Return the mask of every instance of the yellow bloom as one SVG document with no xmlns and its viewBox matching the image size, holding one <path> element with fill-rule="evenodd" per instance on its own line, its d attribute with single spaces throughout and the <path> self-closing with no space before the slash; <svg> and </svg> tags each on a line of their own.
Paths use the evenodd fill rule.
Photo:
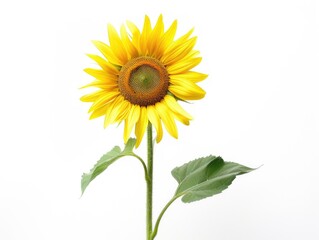
<svg viewBox="0 0 319 240">
<path fill-rule="evenodd" d="M 100 69 L 88 68 L 84 71 L 96 79 L 85 87 L 95 87 L 99 89 L 95 92 L 84 96 L 80 99 L 85 102 L 93 102 L 89 112 L 92 119 L 104 116 L 104 128 L 113 123 L 125 122 L 124 131 L 124 141 L 127 142 L 134 127 L 137 140 L 136 147 L 138 147 L 144 135 L 148 122 L 154 126 L 157 132 L 156 142 L 160 142 L 163 135 L 162 122 L 171 136 L 178 138 L 178 133 L 175 121 L 176 119 L 187 126 L 192 117 L 177 103 L 177 99 L 186 100 L 197 100 L 205 97 L 205 91 L 195 83 L 205 79 L 208 75 L 190 70 L 201 62 L 199 51 L 193 50 L 197 37 L 191 37 L 193 29 L 178 39 L 174 40 L 177 27 L 176 19 L 165 32 L 162 14 L 160 15 L 156 24 L 152 29 L 149 17 L 145 16 L 144 26 L 141 32 L 132 22 L 126 22 L 130 33 L 128 33 L 126 27 L 122 25 L 119 35 L 112 25 L 108 25 L 109 45 L 99 41 L 92 41 L 105 58 L 96 55 L 88 54 L 100 67 Z"/>
</svg>

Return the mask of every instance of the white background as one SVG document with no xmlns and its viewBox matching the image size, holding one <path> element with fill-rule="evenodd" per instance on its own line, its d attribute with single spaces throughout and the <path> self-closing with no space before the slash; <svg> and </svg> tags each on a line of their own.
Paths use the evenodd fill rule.
<svg viewBox="0 0 319 240">
<path fill-rule="evenodd" d="M 194 26 L 198 40 L 196 49 L 200 50 L 204 60 L 197 70 L 210 74 L 209 78 L 200 84 L 208 93 L 203 100 L 182 106 L 195 117 L 188 128 L 179 124 L 179 140 L 174 140 L 165 132 L 164 140 L 155 148 L 154 214 L 156 215 L 173 194 L 176 184 L 170 173 L 171 169 L 199 156 L 220 155 L 227 161 L 235 161 L 251 167 L 263 166 L 255 172 L 238 177 L 225 193 L 192 204 L 174 203 L 162 220 L 157 239 L 214 240 L 282 240 L 319 240 L 319 189 L 318 185 L 319 151 L 319 2 L 310 0 L 226 1 L 145 0 L 125 1 L 0 1 L 0 96 L 1 112 L 0 137 L 1 141 L 0 160 L 0 240 L 109 239 L 144 239 L 144 220 L 145 188 L 142 169 L 137 161 L 130 158 L 120 160 L 94 181 L 80 199 L 80 181 L 82 173 L 90 169 L 99 157 L 115 145 L 122 145 L 123 125 L 103 129 L 103 119 L 89 121 L 87 111 L 90 106 L 78 100 L 86 92 L 78 88 L 93 79 L 81 70 L 94 64 L 84 53 L 98 53 L 90 41 L 94 39 L 107 41 L 106 25 L 111 22 L 117 29 L 129 19 L 141 27 L 144 15 L 148 14 L 154 24 L 159 14 L 163 13 L 166 27 L 175 19 L 179 20 L 178 36 Z M 143 156 L 145 150 L 145 141 L 137 151 Z"/>
</svg>

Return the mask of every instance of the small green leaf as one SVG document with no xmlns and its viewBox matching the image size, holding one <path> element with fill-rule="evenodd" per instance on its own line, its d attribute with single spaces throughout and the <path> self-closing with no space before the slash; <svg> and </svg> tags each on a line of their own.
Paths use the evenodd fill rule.
<svg viewBox="0 0 319 240">
<path fill-rule="evenodd" d="M 121 147 L 116 146 L 110 151 L 101 157 L 100 159 L 94 166 L 90 171 L 89 173 L 84 173 L 82 176 L 81 185 L 82 195 L 87 187 L 93 179 L 94 179 L 106 169 L 113 163 L 121 157 L 134 155 L 133 150 L 133 149 L 135 145 L 136 139 L 130 138 L 125 146 L 124 150 L 122 152 L 120 148 Z"/>
<path fill-rule="evenodd" d="M 173 169 L 172 174 L 179 184 L 174 196 L 183 196 L 182 199 L 183 202 L 188 203 L 206 198 L 220 193 L 228 187 L 236 177 L 238 175 L 244 174 L 254 170 L 239 164 L 231 162 L 225 162 L 221 157 L 209 156 L 204 158 L 200 158 Z"/>
</svg>

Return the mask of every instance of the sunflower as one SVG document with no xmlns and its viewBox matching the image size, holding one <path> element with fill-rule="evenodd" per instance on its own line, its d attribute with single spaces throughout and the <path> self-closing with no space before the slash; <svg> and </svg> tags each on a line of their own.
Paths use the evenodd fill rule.
<svg viewBox="0 0 319 240">
<path fill-rule="evenodd" d="M 81 101 L 93 103 L 89 110 L 91 120 L 104 115 L 104 128 L 111 124 L 125 122 L 124 131 L 124 141 L 127 142 L 134 127 L 137 140 L 135 147 L 139 146 L 149 121 L 155 128 L 157 133 L 156 141 L 160 142 L 163 135 L 162 123 L 170 135 L 177 138 L 178 132 L 175 119 L 188 126 L 192 117 L 179 105 L 178 100 L 197 100 L 205 97 L 205 91 L 195 83 L 205 79 L 207 75 L 191 70 L 200 63 L 202 59 L 199 55 L 199 51 L 193 50 L 197 37 L 191 37 L 193 29 L 176 40 L 177 21 L 175 20 L 165 32 L 164 28 L 163 17 L 160 15 L 153 29 L 149 17 L 145 16 L 144 25 L 141 32 L 133 22 L 127 21 L 127 28 L 123 25 L 118 33 L 112 25 L 108 25 L 109 45 L 99 41 L 92 41 L 105 58 L 96 55 L 88 54 L 100 67 L 100 69 L 87 68 L 84 71 L 94 77 L 94 81 L 83 87 L 95 87 L 99 90 L 81 97 Z"/>
</svg>

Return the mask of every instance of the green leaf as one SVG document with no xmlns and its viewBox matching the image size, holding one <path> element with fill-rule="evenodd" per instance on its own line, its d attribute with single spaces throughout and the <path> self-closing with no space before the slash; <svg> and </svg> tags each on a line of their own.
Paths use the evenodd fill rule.
<svg viewBox="0 0 319 240">
<path fill-rule="evenodd" d="M 136 139 L 130 138 L 125 146 L 125 147 L 123 151 L 121 151 L 120 147 L 116 146 L 110 151 L 103 155 L 90 171 L 89 173 L 84 173 L 82 176 L 81 184 L 82 194 L 82 196 L 87 187 L 93 179 L 94 179 L 105 170 L 113 163 L 120 158 L 126 156 L 130 156 L 134 155 L 135 156 L 133 152 L 133 149 L 135 145 Z"/>
<path fill-rule="evenodd" d="M 182 202 L 188 203 L 206 198 L 220 193 L 228 187 L 236 177 L 238 175 L 245 174 L 255 169 L 253 169 L 236 163 L 230 162 L 225 162 L 221 157 L 209 156 L 208 157 L 200 158 L 185 164 L 172 170 L 172 174 L 179 184 L 175 193 L 175 196 L 182 196 Z"/>
</svg>

